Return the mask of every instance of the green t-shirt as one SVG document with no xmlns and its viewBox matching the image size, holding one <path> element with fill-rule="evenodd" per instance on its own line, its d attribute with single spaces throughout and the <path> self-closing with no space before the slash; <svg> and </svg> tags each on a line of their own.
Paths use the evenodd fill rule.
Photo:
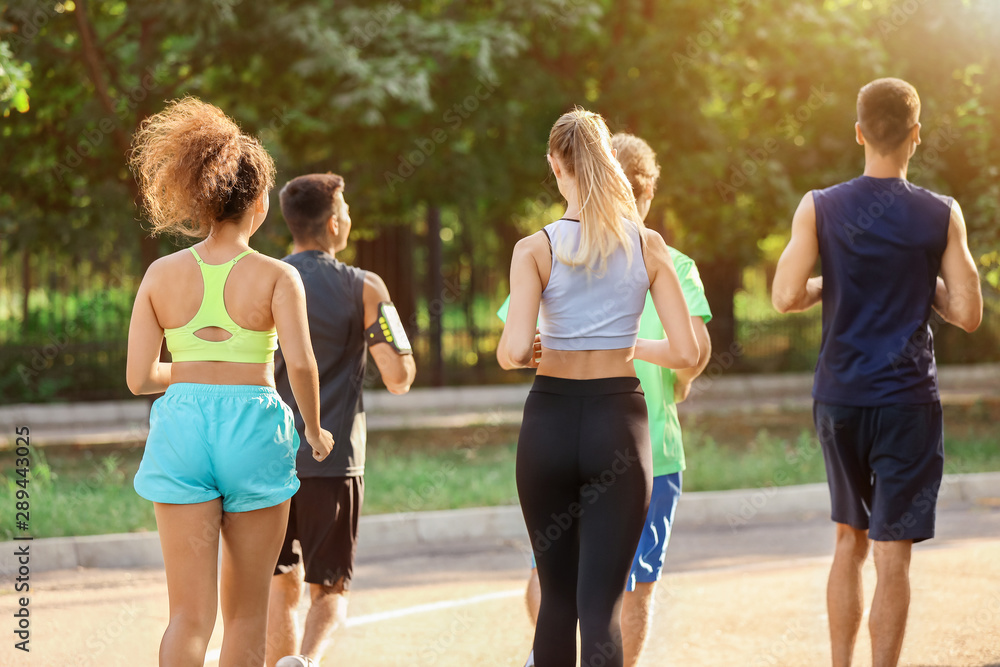
<svg viewBox="0 0 1000 667">
<path fill-rule="evenodd" d="M 673 370 L 637 360 L 634 365 L 644 393 L 647 407 L 652 448 L 653 472 L 654 477 L 675 473 L 686 469 L 681 432 L 673 391 L 676 375 Z M 670 252 L 691 317 L 702 317 L 707 324 L 712 317 L 699 273 L 694 261 L 670 246 Z M 653 340 L 664 339 L 665 333 L 649 293 L 641 316 L 638 337 Z M 509 304 L 509 295 L 497 313 L 501 320 L 506 321 Z"/>
<path fill-rule="evenodd" d="M 675 371 L 646 362 L 635 360 L 635 370 L 645 395 L 647 407 L 652 449 L 653 477 L 661 476 L 681 471 L 686 468 L 681 431 L 673 391 L 676 378 Z M 689 312 L 692 317 L 702 317 L 706 324 L 712 317 L 699 272 L 693 260 L 670 246 L 670 252 Z M 639 338 L 655 340 L 663 339 L 665 334 L 651 298 L 648 293 L 640 321 Z"/>
</svg>

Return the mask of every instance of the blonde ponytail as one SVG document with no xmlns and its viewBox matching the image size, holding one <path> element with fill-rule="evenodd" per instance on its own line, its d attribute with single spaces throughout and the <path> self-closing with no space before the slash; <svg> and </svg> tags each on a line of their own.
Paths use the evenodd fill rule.
<svg viewBox="0 0 1000 667">
<path fill-rule="evenodd" d="M 584 266 L 601 275 L 606 271 L 608 258 L 620 246 L 624 248 L 630 266 L 633 259 L 630 222 L 636 225 L 641 233 L 643 224 L 637 210 L 632 188 L 621 166 L 612 153 L 611 134 L 603 118 L 598 114 L 577 107 L 560 117 L 551 130 L 549 140 L 549 153 L 558 156 L 567 174 L 575 179 L 581 209 L 580 218 L 581 231 L 579 248 L 572 254 L 567 253 L 565 248 L 554 248 L 558 261 L 570 266 Z"/>
</svg>

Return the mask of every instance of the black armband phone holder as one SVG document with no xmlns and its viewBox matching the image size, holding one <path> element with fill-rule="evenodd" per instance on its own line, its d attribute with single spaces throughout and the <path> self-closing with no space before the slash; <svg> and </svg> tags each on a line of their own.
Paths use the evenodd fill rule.
<svg viewBox="0 0 1000 667">
<path fill-rule="evenodd" d="M 368 345 L 373 345 L 379 343 L 387 343 L 400 355 L 412 355 L 412 349 L 395 306 L 389 301 L 379 302 L 378 317 L 374 323 L 365 330 L 365 339 Z"/>
</svg>

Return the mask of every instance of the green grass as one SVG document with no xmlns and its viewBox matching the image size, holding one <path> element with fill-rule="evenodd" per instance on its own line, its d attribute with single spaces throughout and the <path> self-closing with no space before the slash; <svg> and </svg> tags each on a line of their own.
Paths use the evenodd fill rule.
<svg viewBox="0 0 1000 667">
<path fill-rule="evenodd" d="M 364 512 L 370 514 L 419 511 L 516 504 L 517 496 L 514 478 L 515 444 L 509 444 L 435 452 L 405 451 L 396 444 L 381 448 L 374 455 L 369 454 L 366 468 Z"/>
<path fill-rule="evenodd" d="M 478 428 L 378 433 L 369 438 L 364 513 L 372 514 L 517 504 L 514 476 L 516 428 L 491 426 Z M 136 496 L 131 484 L 142 454 L 141 447 L 118 449 L 55 450 L 46 455 L 40 449 L 33 452 L 29 490 L 31 534 L 37 538 L 156 530 L 152 504 Z M 733 415 L 723 419 L 685 419 L 685 444 L 688 466 L 683 478 L 686 492 L 790 485 L 825 481 L 823 457 L 810 425 L 808 412 L 764 415 Z M 1000 403 L 946 408 L 946 473 L 1000 471 L 1000 446 L 995 435 L 995 425 L 1000 413 Z M 0 453 L 0 541 L 16 535 L 14 511 L 17 475 L 12 451 Z"/>
</svg>

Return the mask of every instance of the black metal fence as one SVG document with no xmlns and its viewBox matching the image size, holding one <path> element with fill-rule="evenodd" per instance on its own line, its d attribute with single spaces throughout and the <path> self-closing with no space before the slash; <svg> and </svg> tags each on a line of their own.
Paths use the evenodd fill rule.
<svg viewBox="0 0 1000 667">
<path fill-rule="evenodd" d="M 85 257 L 11 254 L 4 249 L 0 281 L 0 403 L 112 399 L 130 396 L 124 382 L 128 322 L 138 280 L 136 268 Z M 494 357 L 502 326 L 495 313 L 505 295 L 502 278 L 495 278 L 471 288 L 466 284 L 454 299 L 444 300 L 430 308 L 426 299 L 417 298 L 414 306 L 419 315 L 410 319 L 420 385 L 431 381 L 431 325 L 433 317 L 440 317 L 442 362 L 445 385 L 526 382 L 530 373 L 500 371 Z M 820 341 L 820 310 L 787 316 L 777 315 L 770 306 L 765 279 L 751 272 L 745 273 L 744 289 L 736 294 L 736 347 L 730 350 L 715 344 L 715 355 L 726 372 L 775 372 L 812 370 Z M 966 334 L 948 326 L 936 327 L 936 345 L 940 363 L 967 363 L 1000 361 L 1000 294 L 994 287 L 984 286 L 988 299 L 985 324 L 974 334 Z"/>
</svg>

